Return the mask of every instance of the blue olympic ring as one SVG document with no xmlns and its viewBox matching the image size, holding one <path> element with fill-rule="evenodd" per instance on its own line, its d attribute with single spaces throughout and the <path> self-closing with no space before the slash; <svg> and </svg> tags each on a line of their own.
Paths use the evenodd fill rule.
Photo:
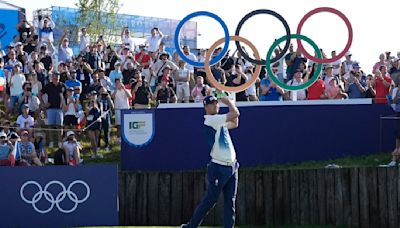
<svg viewBox="0 0 400 228">
<path fill-rule="evenodd" d="M 179 22 L 175 31 L 174 40 L 175 47 L 178 54 L 182 59 L 183 60 L 189 64 L 198 67 L 204 67 L 204 62 L 200 62 L 194 61 L 188 58 L 182 51 L 180 45 L 179 39 L 179 35 L 180 31 L 185 23 L 189 20 L 194 17 L 201 16 L 206 16 L 210 17 L 214 19 L 218 22 L 220 23 L 224 30 L 225 38 L 225 43 L 223 48 L 220 54 L 212 59 L 210 63 L 212 65 L 216 64 L 218 62 L 224 57 L 228 50 L 229 44 L 229 32 L 227 26 L 223 20 L 218 16 L 217 15 L 207 11 L 198 11 L 188 15 Z"/>
</svg>

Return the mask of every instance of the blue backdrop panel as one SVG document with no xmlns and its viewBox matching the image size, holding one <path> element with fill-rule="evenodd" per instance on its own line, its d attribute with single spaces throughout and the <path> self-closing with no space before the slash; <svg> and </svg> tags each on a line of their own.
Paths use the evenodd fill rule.
<svg viewBox="0 0 400 228">
<path fill-rule="evenodd" d="M 241 114 L 238 128 L 230 131 L 241 167 L 253 167 L 268 164 L 292 163 L 310 160 L 321 160 L 332 159 L 352 155 L 356 156 L 374 153 L 391 151 L 395 144 L 395 122 L 390 120 L 380 121 L 380 116 L 394 114 L 390 107 L 385 105 L 312 105 L 308 106 L 279 106 L 257 107 L 240 107 Z M 148 146 L 141 148 L 133 148 L 122 142 L 121 162 L 123 170 L 184 170 L 203 169 L 210 158 L 207 147 L 203 119 L 204 111 L 200 108 L 188 108 L 184 109 L 157 109 L 155 115 L 156 132 L 153 140 Z M 382 128 L 382 134 L 380 137 L 380 128 Z M 222 112 L 228 111 L 222 108 Z"/>
<path fill-rule="evenodd" d="M 0 9 L 0 39 L 4 50 L 8 44 L 13 41 L 13 36 L 17 34 L 16 26 L 18 23 L 19 11 L 15 10 L 10 10 Z"/>
<path fill-rule="evenodd" d="M 83 226 L 108 225 L 118 225 L 118 209 L 117 205 L 118 183 L 117 166 L 105 165 L 99 166 L 70 167 L 62 166 L 32 167 L 0 167 L 0 179 L 2 183 L 0 190 L 0 227 L 60 227 Z"/>
</svg>

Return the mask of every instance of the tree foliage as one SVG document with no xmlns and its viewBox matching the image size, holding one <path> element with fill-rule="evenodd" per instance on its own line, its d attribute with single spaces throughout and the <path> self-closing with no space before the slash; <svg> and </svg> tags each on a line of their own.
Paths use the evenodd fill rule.
<svg viewBox="0 0 400 228">
<path fill-rule="evenodd" d="M 79 10 L 77 17 L 78 24 L 85 28 L 86 26 L 88 34 L 90 34 L 92 41 L 96 41 L 102 34 L 107 41 L 112 42 L 113 35 L 115 35 L 117 14 L 120 8 L 119 0 L 79 0 L 76 4 Z"/>
</svg>

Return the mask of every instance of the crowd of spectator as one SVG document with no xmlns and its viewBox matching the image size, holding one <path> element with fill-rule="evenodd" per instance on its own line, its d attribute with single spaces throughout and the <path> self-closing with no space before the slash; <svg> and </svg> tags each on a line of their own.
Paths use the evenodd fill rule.
<svg viewBox="0 0 400 228">
<path fill-rule="evenodd" d="M 114 46 L 106 42 L 102 35 L 96 41 L 87 32 L 86 27 L 79 30 L 79 53 L 75 55 L 69 43 L 70 32 L 65 31 L 57 43 L 54 36 L 55 24 L 49 16 L 40 19 L 39 28 L 34 28 L 26 19 L 17 25 L 18 34 L 10 44 L 4 45 L 5 51 L 0 47 L 0 76 L 6 79 L 1 89 L 6 119 L 1 123 L 2 129 L 0 133 L 0 164 L 41 165 L 47 161 L 45 147 L 62 149 L 63 163 L 75 165 L 82 162 L 80 154 L 82 147 L 78 140 L 83 128 L 90 139 L 90 149 L 92 158 L 102 158 L 100 139 L 104 141 L 103 150 L 110 151 L 110 130 L 113 125 L 117 128 L 117 139 L 120 143 L 121 109 L 146 109 L 161 103 L 178 103 L 201 102 L 205 96 L 217 91 L 207 79 L 205 69 L 193 66 L 180 59 L 176 52 L 171 55 L 165 51 L 162 31 L 158 28 L 152 28 L 150 37 L 142 44 L 136 44 L 128 27 L 123 28 L 121 35 L 121 43 Z M 314 75 L 318 64 L 306 59 L 298 49 L 291 45 L 288 53 L 279 61 L 271 65 L 274 74 L 282 82 L 290 86 L 302 85 L 313 77 L 318 77 L 315 83 L 306 90 L 289 91 L 282 88 L 273 81 L 263 68 L 255 83 L 246 90 L 232 95 L 236 101 L 265 101 L 373 98 L 376 103 L 387 103 L 387 97 L 399 82 L 400 68 L 399 54 L 393 57 L 389 52 L 381 54 L 371 73 L 367 74 L 359 62 L 353 60 L 351 52 L 346 53 L 345 60 L 324 64 L 322 73 Z M 255 66 L 241 56 L 239 52 L 229 53 L 219 62 L 210 68 L 218 82 L 227 86 L 239 86 L 252 79 Z M 182 46 L 183 53 L 190 59 L 203 62 L 207 51 L 202 49 L 195 55 L 188 46 Z M 16 126 L 12 124 L 13 116 L 17 117 Z M 282 49 L 276 48 L 275 55 L 280 53 Z M 213 54 L 217 55 L 222 49 L 218 48 Z M 329 57 L 323 52 L 324 59 Z M 337 55 L 333 50 L 331 56 Z"/>
</svg>

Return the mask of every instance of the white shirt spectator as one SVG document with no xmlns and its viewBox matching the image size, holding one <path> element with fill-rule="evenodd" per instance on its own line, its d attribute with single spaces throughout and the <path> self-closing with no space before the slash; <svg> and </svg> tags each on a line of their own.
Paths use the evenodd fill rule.
<svg viewBox="0 0 400 228">
<path fill-rule="evenodd" d="M 333 74 L 334 75 L 338 75 L 340 74 L 340 70 L 341 62 L 342 61 L 338 60 L 334 62 L 332 62 L 333 68 L 332 72 Z"/>
<path fill-rule="evenodd" d="M 246 90 L 248 95 L 251 95 L 256 96 L 257 92 L 256 94 L 256 86 L 254 82 L 252 85 L 251 83 L 251 86 Z M 251 81 L 251 80 L 253 76 L 253 75 L 249 73 L 245 75 L 247 75 L 247 81 Z"/>
<path fill-rule="evenodd" d="M 116 91 L 114 102 L 115 108 L 116 109 L 129 109 L 129 98 L 126 93 L 125 90 L 121 89 Z M 127 92 L 130 93 L 129 89 Z"/>
<path fill-rule="evenodd" d="M 290 91 L 290 100 L 294 101 L 295 100 L 305 100 L 306 98 L 306 92 L 303 88 L 303 90 Z M 292 86 L 298 86 L 304 84 L 304 83 L 302 78 L 300 82 L 294 79 L 293 79 L 289 81 L 288 80 L 287 85 Z"/>
<path fill-rule="evenodd" d="M 145 42 L 146 45 L 148 45 L 148 51 L 151 52 L 156 52 L 158 49 L 161 42 L 162 38 L 158 33 L 157 35 L 149 37 Z"/>
<path fill-rule="evenodd" d="M 192 53 L 188 53 L 190 54 L 186 55 L 187 58 L 191 60 L 196 62 L 198 61 L 196 56 Z M 186 64 L 186 68 L 191 72 L 189 73 L 194 73 L 194 66 L 189 64 Z"/>
<path fill-rule="evenodd" d="M 19 96 L 23 93 L 23 89 L 22 87 L 26 80 L 25 76 L 22 74 L 15 74 L 15 75 L 10 77 L 8 82 L 10 85 L 10 95 L 13 96 Z"/>
<path fill-rule="evenodd" d="M 87 33 L 86 35 L 81 34 L 80 37 L 80 50 L 81 52 L 85 50 L 87 52 L 88 50 L 89 52 L 88 47 L 90 44 L 90 37 Z"/>
<path fill-rule="evenodd" d="M 72 60 L 73 54 L 73 50 L 69 47 L 65 48 L 60 45 L 58 55 L 58 61 L 61 62 L 66 62 L 68 60 Z"/>
<path fill-rule="evenodd" d="M 29 115 L 25 118 L 23 115 L 19 115 L 17 119 L 16 123 L 19 127 L 20 128 L 25 129 L 30 128 L 34 126 L 34 119 L 33 117 Z"/>
<path fill-rule="evenodd" d="M 204 115 L 205 120 L 204 123 L 208 128 L 207 131 L 207 136 L 212 142 L 212 146 L 210 156 L 214 159 L 223 162 L 236 162 L 236 153 L 226 124 L 227 114 L 218 114 L 216 115 Z M 221 139 L 222 136 L 225 139 Z"/>
<path fill-rule="evenodd" d="M 128 46 L 130 49 L 130 50 L 134 51 L 136 46 L 132 38 L 131 37 L 124 34 L 122 37 L 122 43 L 126 45 L 124 46 Z"/>
</svg>

